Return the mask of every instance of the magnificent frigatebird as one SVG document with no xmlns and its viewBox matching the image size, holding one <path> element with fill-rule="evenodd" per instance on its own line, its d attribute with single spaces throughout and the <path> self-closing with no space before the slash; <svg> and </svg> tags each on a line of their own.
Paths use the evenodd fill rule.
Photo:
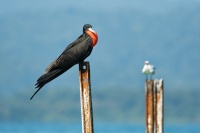
<svg viewBox="0 0 200 133">
<path fill-rule="evenodd" d="M 38 88 L 37 90 L 30 99 L 31 100 L 43 86 L 47 83 L 51 81 L 66 71 L 70 69 L 74 65 L 84 61 L 91 53 L 93 48 L 96 44 L 98 40 L 98 34 L 93 30 L 91 25 L 89 24 L 85 24 L 83 27 L 83 34 L 78 37 L 75 41 L 68 45 L 61 55 L 50 64 L 46 69 L 44 74 L 38 79 L 36 85 L 35 83 L 36 88 Z"/>
</svg>

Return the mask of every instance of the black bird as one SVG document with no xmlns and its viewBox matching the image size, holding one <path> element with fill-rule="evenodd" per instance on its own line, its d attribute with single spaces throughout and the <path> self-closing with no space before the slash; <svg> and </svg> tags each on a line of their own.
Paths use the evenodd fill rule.
<svg viewBox="0 0 200 133">
<path fill-rule="evenodd" d="M 44 74 L 38 79 L 36 85 L 35 83 L 36 88 L 38 88 L 37 90 L 30 99 L 31 100 L 44 85 L 49 82 L 56 78 L 63 73 L 68 70 L 76 64 L 77 64 L 84 61 L 91 53 L 93 48 L 96 44 L 98 40 L 98 34 L 93 30 L 91 25 L 89 24 L 85 24 L 83 27 L 83 34 L 78 37 L 75 41 L 68 45 L 61 55 L 50 64 L 46 69 Z"/>
</svg>

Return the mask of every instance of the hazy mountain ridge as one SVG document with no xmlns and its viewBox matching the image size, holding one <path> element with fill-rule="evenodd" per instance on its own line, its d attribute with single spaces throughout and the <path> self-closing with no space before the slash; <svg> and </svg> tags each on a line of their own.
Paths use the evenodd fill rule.
<svg viewBox="0 0 200 133">
<path fill-rule="evenodd" d="M 5 108 L 0 110 L 0 122 L 18 121 L 23 122 L 35 121 L 52 122 L 74 122 L 81 121 L 80 98 L 79 89 L 65 88 L 49 88 L 48 91 L 44 89 L 31 101 L 29 99 L 31 95 L 30 90 L 25 90 L 18 91 L 14 93 L 0 94 L 0 105 Z M 145 95 L 144 89 L 130 88 L 131 89 L 123 88 L 102 88 L 100 89 L 92 89 L 93 111 L 94 119 L 95 123 L 102 122 L 123 122 L 144 123 L 145 119 Z M 182 88 L 182 90 L 173 90 L 173 91 L 166 89 L 164 91 L 164 117 L 165 123 L 200 123 L 200 117 L 199 112 L 200 108 L 199 104 L 200 96 L 200 92 L 195 90 L 186 89 Z"/>
</svg>

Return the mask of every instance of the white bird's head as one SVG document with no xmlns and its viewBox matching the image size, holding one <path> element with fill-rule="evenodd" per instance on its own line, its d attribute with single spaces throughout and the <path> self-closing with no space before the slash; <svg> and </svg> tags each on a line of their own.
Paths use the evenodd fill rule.
<svg viewBox="0 0 200 133">
<path fill-rule="evenodd" d="M 145 61 L 144 64 L 147 65 L 149 64 L 149 61 Z"/>
</svg>

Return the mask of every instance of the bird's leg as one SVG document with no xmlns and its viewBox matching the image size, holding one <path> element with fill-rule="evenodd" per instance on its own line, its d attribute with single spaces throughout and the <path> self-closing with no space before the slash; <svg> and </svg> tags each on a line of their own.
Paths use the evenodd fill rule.
<svg viewBox="0 0 200 133">
<path fill-rule="evenodd" d="M 78 63 L 82 65 L 84 61 L 81 61 Z"/>
<path fill-rule="evenodd" d="M 82 70 L 83 68 L 82 69 L 83 65 L 83 61 L 80 61 L 79 64 L 79 70 Z"/>
<path fill-rule="evenodd" d="M 84 61 L 80 61 L 79 63 L 81 66 L 82 67 L 83 67 Z"/>
</svg>

